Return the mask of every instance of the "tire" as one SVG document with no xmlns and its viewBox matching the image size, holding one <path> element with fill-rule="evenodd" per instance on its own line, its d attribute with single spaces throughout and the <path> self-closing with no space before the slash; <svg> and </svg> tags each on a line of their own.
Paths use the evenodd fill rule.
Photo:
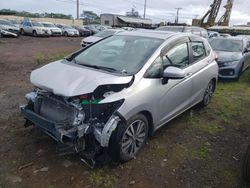
<svg viewBox="0 0 250 188">
<path fill-rule="evenodd" d="M 38 36 L 36 31 L 34 30 L 32 33 L 34 37 L 37 37 Z"/>
<path fill-rule="evenodd" d="M 20 35 L 25 35 L 25 33 L 23 29 L 21 29 L 20 33 L 22 34 Z"/>
<path fill-rule="evenodd" d="M 211 80 L 207 86 L 204 94 L 203 99 L 200 104 L 203 108 L 204 107 L 207 106 L 210 102 L 215 89 L 215 84 L 213 80 Z"/>
<path fill-rule="evenodd" d="M 68 37 L 68 33 L 66 32 L 65 31 L 64 36 Z"/>
<path fill-rule="evenodd" d="M 143 115 L 142 114 L 138 114 L 130 118 L 127 122 L 127 124 L 118 124 L 117 128 L 115 130 L 112 134 L 110 139 L 109 144 L 108 152 L 111 158 L 114 162 L 125 162 L 135 158 L 135 157 L 143 147 L 148 137 L 148 122 L 147 118 Z"/>
<path fill-rule="evenodd" d="M 241 67 L 237 76 L 236 81 L 239 81 L 241 74 L 242 76 L 244 65 L 244 63 L 242 63 Z"/>
<path fill-rule="evenodd" d="M 250 182 L 250 145 L 249 145 L 243 159 L 242 168 L 242 176 L 243 178 L 246 182 Z"/>
</svg>

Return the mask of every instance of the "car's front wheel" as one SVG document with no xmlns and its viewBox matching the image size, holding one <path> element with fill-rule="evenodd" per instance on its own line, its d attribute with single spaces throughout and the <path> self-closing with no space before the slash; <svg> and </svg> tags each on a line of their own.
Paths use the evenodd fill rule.
<svg viewBox="0 0 250 188">
<path fill-rule="evenodd" d="M 36 31 L 34 29 L 33 34 L 33 36 L 36 37 L 38 36 Z"/>
<path fill-rule="evenodd" d="M 21 29 L 21 35 L 25 35 L 25 33 L 23 29 Z"/>
<path fill-rule="evenodd" d="M 207 106 L 210 102 L 215 89 L 215 83 L 212 79 L 207 86 L 204 94 L 203 99 L 201 102 L 201 106 Z"/>
<path fill-rule="evenodd" d="M 135 158 L 135 157 L 144 145 L 148 137 L 148 121 L 146 117 L 142 114 L 137 114 L 128 120 L 126 125 L 120 124 L 117 126 L 116 130 L 112 133 L 109 144 L 109 153 L 112 159 L 117 162 L 125 162 Z"/>
</svg>

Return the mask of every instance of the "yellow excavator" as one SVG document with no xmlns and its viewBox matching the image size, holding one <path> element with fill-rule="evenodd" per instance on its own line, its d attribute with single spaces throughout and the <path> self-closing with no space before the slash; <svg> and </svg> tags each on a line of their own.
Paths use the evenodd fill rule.
<svg viewBox="0 0 250 188">
<path fill-rule="evenodd" d="M 216 24 L 216 19 L 218 15 L 219 10 L 222 3 L 222 0 L 214 0 L 212 4 L 211 3 L 210 8 L 201 19 L 193 19 L 192 24 L 194 26 L 199 26 L 205 28 L 211 27 L 215 25 L 224 26 L 229 26 L 229 23 L 232 10 L 233 4 L 233 0 L 227 0 L 227 4 L 223 7 L 226 9 L 224 14 L 222 16 Z"/>
</svg>

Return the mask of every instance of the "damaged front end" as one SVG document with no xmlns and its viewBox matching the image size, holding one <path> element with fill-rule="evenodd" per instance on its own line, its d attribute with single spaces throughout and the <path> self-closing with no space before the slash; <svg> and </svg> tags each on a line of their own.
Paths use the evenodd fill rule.
<svg viewBox="0 0 250 188">
<path fill-rule="evenodd" d="M 74 97 L 66 97 L 58 96 L 48 91 L 36 88 L 34 91 L 26 95 L 26 98 L 28 102 L 26 106 L 21 106 L 21 111 L 26 120 L 25 126 L 33 125 L 33 124 L 41 129 L 50 136 L 57 141 L 73 148 L 76 152 L 80 153 L 82 160 L 89 165 L 93 167 L 97 158 L 104 153 L 105 149 L 109 146 L 109 140 L 113 131 L 120 122 L 125 122 L 122 117 L 116 110 L 123 104 L 124 100 L 123 99 L 109 103 L 104 103 L 100 102 L 105 98 L 108 97 L 114 93 L 120 91 L 129 86 L 126 84 L 118 85 L 105 85 L 97 87 L 93 93 L 86 94 Z"/>
</svg>

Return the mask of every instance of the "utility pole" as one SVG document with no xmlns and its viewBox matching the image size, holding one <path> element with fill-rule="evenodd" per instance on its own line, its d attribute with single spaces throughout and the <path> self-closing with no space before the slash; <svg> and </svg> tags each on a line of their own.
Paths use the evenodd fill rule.
<svg viewBox="0 0 250 188">
<path fill-rule="evenodd" d="M 79 19 L 79 0 L 77 0 L 77 19 Z"/>
<path fill-rule="evenodd" d="M 145 0 L 144 7 L 144 20 L 146 16 L 146 5 L 147 1 L 146 3 L 147 0 Z"/>
<path fill-rule="evenodd" d="M 179 20 L 179 10 L 183 9 L 181 8 L 175 8 L 177 11 L 177 15 L 175 23 L 178 24 Z"/>
</svg>

